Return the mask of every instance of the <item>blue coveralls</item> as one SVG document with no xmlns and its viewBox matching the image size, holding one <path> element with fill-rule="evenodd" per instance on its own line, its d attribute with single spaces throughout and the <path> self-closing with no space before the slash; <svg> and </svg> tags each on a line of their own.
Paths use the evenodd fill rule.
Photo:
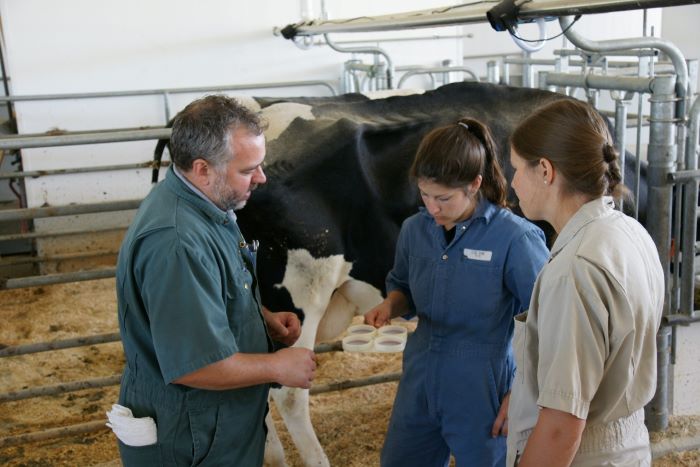
<svg viewBox="0 0 700 467">
<path fill-rule="evenodd" d="M 492 438 L 490 433 L 502 399 L 510 389 L 515 368 L 512 353 L 513 317 L 528 306 L 535 279 L 548 257 L 544 235 L 537 226 L 483 199 L 469 219 L 456 225 L 455 237 L 447 245 L 444 231 L 424 209 L 404 222 L 398 239 L 394 266 L 387 278 L 387 291 L 398 290 L 405 294 L 419 319 L 416 331 L 409 337 L 403 358 L 403 369 L 381 457 L 382 467 L 423 467 L 448 465 L 450 452 L 454 455 L 458 465 L 472 467 L 501 466 L 505 464 L 506 437 Z"/>
<path fill-rule="evenodd" d="M 195 389 L 172 383 L 177 378 L 237 353 L 267 353 L 271 348 L 261 311 L 254 274 L 254 261 L 234 220 L 191 188 L 173 172 L 171 167 L 162 183 L 155 187 L 142 204 L 124 240 L 119 256 L 117 272 L 117 289 L 120 329 L 126 360 L 119 400 L 120 404 L 132 409 L 135 417 L 151 416 L 156 421 L 158 442 L 152 446 L 130 447 L 118 442 L 124 466 L 262 466 L 266 433 L 264 419 L 267 409 L 268 384 L 233 390 L 215 391 Z"/>
</svg>

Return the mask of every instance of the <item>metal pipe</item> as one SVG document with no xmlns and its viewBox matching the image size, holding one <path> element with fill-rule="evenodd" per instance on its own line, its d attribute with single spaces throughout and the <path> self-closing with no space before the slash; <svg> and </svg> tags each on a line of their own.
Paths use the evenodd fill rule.
<svg viewBox="0 0 700 467">
<path fill-rule="evenodd" d="M 685 118 L 685 102 L 687 94 L 688 84 L 688 69 L 683 55 L 680 49 L 669 41 L 663 39 L 650 37 L 643 37 L 602 41 L 594 41 L 584 38 L 576 33 L 571 27 L 574 21 L 572 16 L 561 16 L 559 20 L 562 30 L 569 41 L 577 47 L 587 51 L 598 52 L 617 51 L 630 49 L 651 48 L 657 49 L 663 51 L 671 60 L 674 66 L 677 76 L 676 87 L 675 86 L 676 93 L 680 99 L 676 108 L 676 118 L 681 119 Z"/>
<path fill-rule="evenodd" d="M 621 178 L 622 178 L 621 183 L 625 184 L 624 173 L 626 152 L 627 108 L 626 104 L 629 98 L 629 93 L 623 92 L 620 94 L 612 94 L 615 101 L 615 124 L 616 148 L 620 156 Z M 621 199 L 619 209 L 623 211 L 623 202 Z"/>
<path fill-rule="evenodd" d="M 650 57 L 655 57 L 659 55 L 657 50 L 647 50 L 641 49 L 643 50 L 635 50 L 613 51 L 607 51 L 605 55 L 608 56 L 627 56 Z M 553 51 L 553 54 L 565 57 L 568 56 L 581 56 L 581 51 L 577 49 L 559 49 Z M 632 63 L 637 63 L 635 62 L 629 62 Z"/>
<path fill-rule="evenodd" d="M 296 23 L 277 29 L 286 38 L 291 39 L 297 36 L 309 36 L 341 32 L 361 32 L 399 30 L 460 25 L 471 23 L 481 23 L 486 21 L 486 14 L 493 6 L 494 2 L 475 2 L 470 4 L 449 6 L 380 16 L 366 16 L 329 20 L 318 20 Z M 699 0 L 609 0 L 602 2 L 592 2 L 588 0 L 539 0 L 535 2 L 527 2 L 522 4 L 517 17 L 524 20 L 555 16 L 599 13 L 690 4 L 695 4 Z"/>
<path fill-rule="evenodd" d="M 92 258 L 102 256 L 117 255 L 119 251 L 113 250 L 95 250 L 95 251 L 72 253 L 59 254 L 43 256 L 20 257 L 0 257 L 0 267 L 23 264 L 38 263 L 47 263 L 88 258 Z"/>
<path fill-rule="evenodd" d="M 98 228 L 87 230 L 72 230 L 56 232 L 33 232 L 14 234 L 0 235 L 0 242 L 7 241 L 26 240 L 39 238 L 56 237 L 78 235 L 85 235 L 98 233 L 122 231 L 128 229 L 128 224 L 123 226 L 107 227 Z"/>
<path fill-rule="evenodd" d="M 108 429 L 104 420 L 100 420 L 62 427 L 50 429 L 39 432 L 16 435 L 0 438 L 0 448 L 2 448 L 56 438 L 70 436 Z"/>
<path fill-rule="evenodd" d="M 18 278 L 0 278 L 0 290 L 4 290 L 31 287 L 62 283 L 66 283 L 92 280 L 115 277 L 116 271 L 115 267 L 95 270 L 71 272 L 67 273 L 51 274 Z"/>
<path fill-rule="evenodd" d="M 325 87 L 329 89 L 332 95 L 337 95 L 336 91 L 331 82 L 319 80 L 310 80 L 308 81 L 295 81 L 272 83 L 262 83 L 214 86 L 171 88 L 138 90 L 77 93 L 49 94 L 4 96 L 0 96 L 0 102 L 40 101 L 55 100 L 69 100 L 89 98 L 104 98 L 171 94 L 194 93 L 246 90 L 268 89 L 288 87 L 296 87 L 319 86 Z"/>
<path fill-rule="evenodd" d="M 489 60 L 487 63 L 487 82 L 493 84 L 499 84 L 500 80 L 500 75 L 498 62 L 494 60 Z"/>
<path fill-rule="evenodd" d="M 49 386 L 37 387 L 29 389 L 17 391 L 12 391 L 0 394 L 0 403 L 27 399 L 37 397 L 57 395 L 81 390 L 112 386 L 119 384 L 121 379 L 121 374 L 79 381 Z"/>
<path fill-rule="evenodd" d="M 383 56 L 387 64 L 387 69 L 386 73 L 387 77 L 387 89 L 393 89 L 394 71 L 394 67 L 393 62 L 387 52 L 381 48 L 376 46 L 354 47 L 348 47 L 344 48 L 337 45 L 330 40 L 327 34 L 324 34 L 324 38 L 328 46 L 335 51 L 343 53 L 362 53 L 371 54 L 376 56 L 379 55 Z"/>
<path fill-rule="evenodd" d="M 675 76 L 656 76 L 654 83 L 650 114 L 650 141 L 648 147 L 648 161 L 647 182 L 648 186 L 647 209 L 647 230 L 654 241 L 664 270 L 665 282 L 665 291 L 663 315 L 671 315 L 671 285 L 670 276 L 671 238 L 671 216 L 673 187 L 667 183 L 668 174 L 675 171 L 676 151 L 676 144 L 674 119 L 675 85 Z M 654 397 L 647 407 L 647 424 L 651 431 L 664 431 L 668 427 L 669 347 L 668 339 L 671 329 L 664 327 L 657 333 L 657 388 Z"/>
<path fill-rule="evenodd" d="M 592 88 L 597 89 L 616 90 L 623 89 L 629 91 L 645 93 L 651 93 L 655 82 L 659 77 L 650 78 L 636 77 L 610 76 L 586 74 L 587 75 L 548 72 L 547 77 L 547 83 L 552 85 L 583 88 L 584 89 Z"/>
<path fill-rule="evenodd" d="M 645 408 L 645 421 L 649 431 L 663 431 L 667 429 L 668 425 L 669 411 L 668 407 L 670 352 L 670 342 L 671 328 L 667 326 L 662 326 L 659 330 L 656 337 L 657 349 L 657 381 L 656 392 L 653 398 Z"/>
<path fill-rule="evenodd" d="M 28 208 L 5 210 L 0 210 L 0 222 L 61 216 L 92 213 L 119 211 L 137 209 L 143 199 L 137 200 L 129 200 L 108 202 L 87 204 L 46 207 Z"/>
<path fill-rule="evenodd" d="M 103 430 L 107 429 L 104 420 L 100 420 L 46 430 L 39 432 L 16 435 L 0 438 L 0 448 L 2 448 L 49 439 L 69 436 Z M 387 374 L 377 375 L 371 377 L 345 381 L 312 387 L 309 391 L 309 395 L 314 395 L 328 392 L 398 381 L 400 378 L 401 372 Z"/>
<path fill-rule="evenodd" d="M 698 197 L 699 193 L 698 177 L 684 181 L 683 202 L 684 211 L 683 216 L 684 222 L 681 249 L 682 253 L 681 274 L 681 292 L 679 308 L 681 313 L 694 317 L 695 272 L 694 268 L 696 247 L 695 246 L 697 231 Z M 695 172 L 699 177 L 698 164 L 698 145 L 700 141 L 700 98 L 696 98 L 689 112 L 687 139 L 685 147 L 685 169 L 689 172 Z"/>
<path fill-rule="evenodd" d="M 401 372 L 396 372 L 387 374 L 379 375 L 353 380 L 348 380 L 321 385 L 313 386 L 309 391 L 309 395 L 314 395 L 329 392 L 348 389 L 391 382 L 399 381 L 401 376 Z"/>
<path fill-rule="evenodd" d="M 74 132 L 69 134 L 42 136 L 33 136 L 29 137 L 24 135 L 11 137 L 0 138 L 0 150 L 11 150 L 25 148 L 50 147 L 57 146 L 91 144 L 121 142 L 158 139 L 169 139 L 171 131 L 169 128 L 158 128 L 156 129 L 113 131 L 84 133 L 80 132 Z"/>
<path fill-rule="evenodd" d="M 50 176 L 71 174 L 90 173 L 108 171 L 148 169 L 153 169 L 155 165 L 153 161 L 139 163 L 116 165 L 85 167 L 81 167 L 66 169 L 56 169 L 10 172 L 0 172 L 0 180 L 7 179 L 38 178 L 44 176 Z M 160 166 L 165 167 L 170 166 L 170 161 L 163 161 Z"/>
<path fill-rule="evenodd" d="M 44 352 L 99 344 L 116 342 L 120 341 L 120 333 L 108 333 L 99 335 L 83 336 L 75 338 L 35 343 L 6 347 L 0 350 L 0 358 Z"/>
<path fill-rule="evenodd" d="M 478 82 L 479 80 L 478 76 L 472 70 L 467 67 L 461 66 L 455 66 L 449 67 L 429 67 L 409 70 L 400 78 L 397 87 L 400 89 L 403 83 L 409 78 L 413 76 L 422 74 L 441 73 L 458 72 L 462 72 L 472 77 L 473 80 Z"/>
</svg>

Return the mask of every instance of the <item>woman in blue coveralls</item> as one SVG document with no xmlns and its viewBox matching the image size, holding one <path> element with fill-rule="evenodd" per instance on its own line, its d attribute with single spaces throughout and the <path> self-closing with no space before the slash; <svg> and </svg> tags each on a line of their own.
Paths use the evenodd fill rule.
<svg viewBox="0 0 700 467">
<path fill-rule="evenodd" d="M 378 327 L 388 323 L 392 318 L 415 313 L 419 319 L 416 331 L 409 337 L 403 359 L 403 370 L 381 456 L 382 467 L 447 466 L 451 453 L 461 466 L 500 466 L 505 464 L 508 402 L 514 367 L 511 345 L 514 317 L 527 307 L 536 277 L 549 256 L 544 236 L 538 227 L 510 212 L 506 207 L 506 182 L 496 157 L 495 144 L 488 128 L 478 121 L 465 118 L 454 124 L 433 130 L 421 142 L 410 172 L 417 185 L 425 207 L 404 221 L 397 243 L 394 266 L 387 278 L 387 299 L 365 315 L 365 322 Z"/>
</svg>

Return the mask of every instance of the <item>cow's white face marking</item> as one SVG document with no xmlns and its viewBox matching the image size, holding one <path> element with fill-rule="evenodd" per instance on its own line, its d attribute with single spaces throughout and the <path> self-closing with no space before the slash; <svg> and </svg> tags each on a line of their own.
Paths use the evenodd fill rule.
<svg viewBox="0 0 700 467">
<path fill-rule="evenodd" d="M 262 115 L 269 125 L 265 132 L 266 140 L 270 142 L 278 138 L 280 134 L 284 132 L 294 119 L 299 118 L 306 120 L 314 120 L 315 118 L 312 112 L 312 106 L 304 104 L 286 102 L 271 105 L 262 110 Z"/>
<path fill-rule="evenodd" d="M 274 287 L 285 287 L 289 292 L 295 306 L 305 311 L 323 312 L 330 300 L 332 292 L 346 281 L 350 279 L 349 274 L 353 264 L 344 260 L 343 255 L 335 255 L 323 258 L 315 258 L 305 249 L 288 250 L 287 265 L 282 283 Z"/>
</svg>

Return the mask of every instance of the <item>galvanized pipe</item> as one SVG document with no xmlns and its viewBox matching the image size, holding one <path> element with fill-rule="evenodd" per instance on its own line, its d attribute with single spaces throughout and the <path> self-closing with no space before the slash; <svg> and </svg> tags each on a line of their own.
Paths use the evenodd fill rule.
<svg viewBox="0 0 700 467">
<path fill-rule="evenodd" d="M 131 200 L 108 202 L 87 204 L 46 207 L 28 208 L 5 210 L 0 210 L 0 222 L 41 218 L 81 214 L 118 211 L 137 209 L 142 200 Z"/>
<path fill-rule="evenodd" d="M 118 255 L 118 251 L 114 250 L 96 250 L 84 252 L 59 254 L 40 256 L 33 256 L 25 257 L 21 256 L 17 257 L 12 256 L 8 257 L 0 257 L 0 267 L 23 264 L 40 263 L 47 263 L 80 259 L 91 258 L 102 256 Z"/>
<path fill-rule="evenodd" d="M 54 438 L 63 437 L 103 430 L 107 429 L 104 420 L 88 422 L 59 428 L 50 429 L 38 432 L 11 436 L 0 438 L 0 448 L 29 443 Z M 381 375 L 376 375 L 371 377 L 345 381 L 312 387 L 309 391 L 309 395 L 314 395 L 328 392 L 398 381 L 400 378 L 401 372 Z"/>
<path fill-rule="evenodd" d="M 67 273 L 51 274 L 18 278 L 0 278 L 0 290 L 5 290 L 30 287 L 41 286 L 61 283 L 65 283 L 94 280 L 99 279 L 115 277 L 116 268 L 105 268 L 96 270 L 71 272 Z"/>
<path fill-rule="evenodd" d="M 623 92 L 622 95 L 615 96 L 615 132 L 616 146 L 620 159 L 621 175 L 622 179 L 621 181 L 624 185 L 624 181 L 626 150 L 626 140 L 627 118 L 627 108 L 626 104 L 628 99 L 628 94 Z M 620 200 L 620 210 L 623 210 L 623 202 Z"/>
<path fill-rule="evenodd" d="M 113 232 L 126 230 L 129 226 L 125 225 L 123 226 L 107 227 L 84 230 L 75 230 L 46 232 L 31 232 L 15 234 L 0 235 L 0 242 L 7 241 L 27 240 L 39 238 L 45 238 L 66 236 L 79 235 L 84 235 L 96 233 Z"/>
<path fill-rule="evenodd" d="M 650 37 L 643 37 L 602 41 L 594 41 L 584 38 L 576 33 L 571 27 L 574 21 L 573 16 L 563 16 L 558 19 L 562 29 L 568 40 L 577 47 L 586 51 L 599 52 L 618 51 L 631 49 L 652 48 L 660 50 L 669 56 L 674 66 L 677 75 L 676 88 L 676 94 L 680 99 L 676 108 L 676 118 L 681 119 L 685 118 L 686 101 L 688 86 L 688 68 L 681 50 L 671 42 L 663 39 Z"/>
<path fill-rule="evenodd" d="M 656 392 L 652 400 L 645 408 L 645 421 L 649 431 L 663 431 L 667 429 L 669 416 L 668 402 L 669 398 L 669 388 L 670 348 L 671 328 L 667 326 L 662 326 L 659 330 L 656 337 L 657 351 L 657 383 Z"/>
<path fill-rule="evenodd" d="M 139 163 L 101 166 L 85 167 L 81 167 L 65 169 L 54 169 L 11 172 L 0 172 L 0 180 L 6 179 L 39 178 L 39 177 L 71 174 L 92 173 L 97 172 L 142 169 L 151 169 L 155 168 L 155 163 L 151 161 Z M 170 161 L 163 161 L 160 167 L 166 167 L 170 165 Z"/>
<path fill-rule="evenodd" d="M 398 83 L 397 88 L 401 88 L 404 82 L 409 78 L 413 76 L 423 74 L 458 72 L 462 72 L 470 76 L 474 81 L 478 82 L 479 79 L 475 72 L 467 67 L 461 66 L 455 66 L 451 67 L 429 67 L 410 70 L 403 74 Z"/>
<path fill-rule="evenodd" d="M 169 88 L 142 90 L 118 91 L 75 93 L 27 95 L 4 96 L 0 96 L 0 102 L 46 101 L 49 100 L 69 100 L 91 98 L 103 98 L 159 95 L 191 93 L 198 93 L 264 89 L 268 89 L 290 87 L 300 87 L 319 86 L 326 87 L 330 91 L 332 95 L 336 95 L 336 91 L 331 82 L 319 80 L 310 80 L 308 81 L 295 81 L 272 83 L 260 83 L 216 86 Z"/>
<path fill-rule="evenodd" d="M 98 344 L 116 342 L 120 341 L 120 333 L 106 333 L 106 334 L 83 336 L 75 338 L 19 345 L 15 346 L 7 347 L 0 349 L 0 358 L 44 352 L 94 345 Z"/>
<path fill-rule="evenodd" d="M 105 420 L 101 420 L 50 429 L 39 432 L 16 435 L 0 438 L 0 448 L 3 448 L 17 445 L 31 443 L 44 440 L 70 436 L 104 430 L 108 429 Z"/>
<path fill-rule="evenodd" d="M 689 112 L 687 139 L 685 147 L 685 170 L 696 173 L 696 177 L 691 178 L 683 183 L 683 217 L 684 221 L 682 242 L 681 287 L 679 312 L 691 317 L 695 316 L 694 304 L 695 278 L 695 272 L 694 268 L 696 248 L 698 201 L 699 190 L 698 185 L 698 148 L 700 141 L 700 98 L 696 98 Z"/>
<path fill-rule="evenodd" d="M 293 29 L 292 34 L 286 34 L 291 39 L 297 36 L 309 36 L 341 32 L 362 32 L 398 30 L 450 26 L 486 22 L 486 13 L 496 4 L 492 2 L 476 2 L 469 4 L 448 6 L 381 16 L 367 16 L 327 20 L 316 19 L 273 30 L 278 31 Z M 522 4 L 518 14 L 518 19 L 527 20 L 555 16 L 600 13 L 691 4 L 697 3 L 697 0 L 609 0 L 602 2 L 592 2 L 588 0 L 539 0 Z"/>
<path fill-rule="evenodd" d="M 27 399 L 37 397 L 50 396 L 83 390 L 111 386 L 119 384 L 121 379 L 121 374 L 79 381 L 49 386 L 37 387 L 29 389 L 17 391 L 11 391 L 6 393 L 0 394 L 0 403 Z"/>
<path fill-rule="evenodd" d="M 571 87 L 576 87 L 586 89 L 595 89 L 618 90 L 623 89 L 629 91 L 644 93 L 651 93 L 653 89 L 655 80 L 659 79 L 659 77 L 649 78 L 639 77 L 611 76 L 587 74 L 585 75 L 550 72 L 547 75 L 547 84 L 551 85 Z"/>
<path fill-rule="evenodd" d="M 35 136 L 27 136 L 23 135 L 10 137 L 0 138 L 0 150 L 12 150 L 26 148 L 48 147 L 72 145 L 97 144 L 105 143 L 124 142 L 158 139 L 169 139 L 171 131 L 169 128 L 157 128 L 153 129 L 115 131 L 95 132 L 76 132 L 59 135 Z"/>
<path fill-rule="evenodd" d="M 668 182 L 668 174 L 675 172 L 676 152 L 676 144 L 674 119 L 675 85 L 675 76 L 657 76 L 654 80 L 653 91 L 651 100 L 650 139 L 648 147 L 648 165 L 647 180 L 648 186 L 647 209 L 647 229 L 656 245 L 664 272 L 666 286 L 663 315 L 671 314 L 671 285 L 670 276 L 672 187 Z M 669 343 L 670 329 L 664 326 L 657 335 L 658 358 L 657 383 L 656 393 L 648 405 L 647 416 L 647 424 L 651 431 L 664 431 L 668 427 L 669 351 Z"/>
<path fill-rule="evenodd" d="M 393 89 L 394 73 L 394 67 L 392 59 L 385 50 L 379 47 L 375 46 L 351 47 L 340 47 L 330 40 L 327 34 L 323 35 L 328 46 L 335 51 L 343 53 L 360 53 L 371 54 L 376 56 L 379 55 L 383 56 L 386 61 L 387 65 L 386 77 L 387 81 L 387 89 Z"/>
</svg>

